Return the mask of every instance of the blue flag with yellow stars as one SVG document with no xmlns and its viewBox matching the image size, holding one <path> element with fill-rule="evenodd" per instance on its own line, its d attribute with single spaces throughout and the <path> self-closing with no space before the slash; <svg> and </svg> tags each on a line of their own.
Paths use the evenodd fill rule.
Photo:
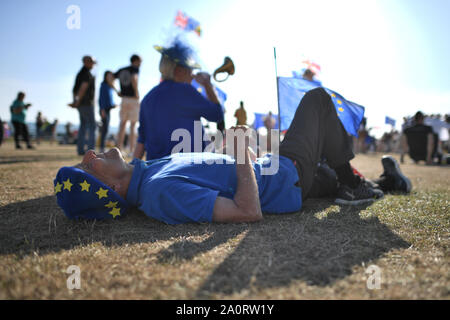
<svg viewBox="0 0 450 320">
<path fill-rule="evenodd" d="M 215 86 L 212 87 L 215 89 L 215 90 L 219 101 L 223 108 L 225 102 L 227 99 L 227 94 L 219 88 Z M 192 79 L 191 85 L 194 86 L 195 89 L 206 98 L 207 98 L 207 96 L 205 88 L 201 85 L 194 79 L 193 81 Z"/>
<path fill-rule="evenodd" d="M 387 116 L 385 116 L 385 124 L 389 124 L 395 127 L 396 121 L 396 120 Z"/>
<path fill-rule="evenodd" d="M 278 88 L 281 131 L 288 129 L 293 119 L 298 106 L 305 93 L 318 87 L 317 83 L 311 82 L 307 80 L 299 78 L 278 77 Z M 329 89 L 324 88 L 331 97 L 336 109 L 337 114 L 346 131 L 353 136 L 357 136 L 359 126 L 364 116 L 364 107 L 347 100 L 339 94 Z"/>
<path fill-rule="evenodd" d="M 113 219 L 124 216 L 128 210 L 130 206 L 126 200 L 108 186 L 93 176 L 76 167 L 62 167 L 58 172 L 54 184 L 54 190 L 57 200 L 58 205 L 62 208 L 66 216 L 70 219 Z"/>
</svg>

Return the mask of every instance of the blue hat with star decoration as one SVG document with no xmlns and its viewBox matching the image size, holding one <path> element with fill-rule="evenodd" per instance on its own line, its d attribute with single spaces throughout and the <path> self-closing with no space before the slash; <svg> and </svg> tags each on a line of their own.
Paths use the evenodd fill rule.
<svg viewBox="0 0 450 320">
<path fill-rule="evenodd" d="M 171 60 L 184 67 L 191 69 L 199 69 L 202 67 L 196 62 L 194 50 L 187 45 L 183 43 L 180 39 L 176 38 L 170 47 L 166 47 L 155 45 L 154 48 L 163 55 L 167 56 Z"/>
<path fill-rule="evenodd" d="M 102 182 L 93 176 L 76 167 L 62 167 L 58 172 L 54 184 L 54 188 L 58 204 L 63 210 L 66 216 L 70 219 L 110 219 L 124 216 L 130 206 L 127 201 L 122 198 L 119 194 Z"/>
</svg>

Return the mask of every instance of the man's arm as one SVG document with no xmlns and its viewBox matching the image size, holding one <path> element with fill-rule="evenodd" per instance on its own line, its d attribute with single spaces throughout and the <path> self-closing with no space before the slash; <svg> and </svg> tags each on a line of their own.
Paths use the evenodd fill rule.
<svg viewBox="0 0 450 320">
<path fill-rule="evenodd" d="M 78 92 L 74 98 L 75 102 L 74 100 L 73 106 L 75 107 L 78 107 L 86 92 L 89 85 L 89 83 L 87 82 L 83 82 L 80 87 L 79 91 Z"/>
<path fill-rule="evenodd" d="M 216 93 L 210 81 L 210 75 L 206 73 L 202 72 L 195 75 L 195 80 L 201 85 L 205 88 L 207 97 L 210 101 L 216 104 L 220 104 Z"/>
<path fill-rule="evenodd" d="M 245 149 L 244 163 L 240 163 L 236 160 L 237 188 L 233 200 L 222 197 L 217 197 L 213 211 L 213 222 L 252 222 L 262 220 L 262 215 L 259 197 L 258 187 L 252 165 L 248 147 L 248 141 L 245 141 L 244 145 Z M 237 155 L 237 147 L 239 144 L 235 140 L 235 155 Z"/>
<path fill-rule="evenodd" d="M 145 147 L 143 143 L 138 142 L 136 146 L 134 151 L 133 158 L 143 159 L 142 158 L 145 152 Z"/>
</svg>

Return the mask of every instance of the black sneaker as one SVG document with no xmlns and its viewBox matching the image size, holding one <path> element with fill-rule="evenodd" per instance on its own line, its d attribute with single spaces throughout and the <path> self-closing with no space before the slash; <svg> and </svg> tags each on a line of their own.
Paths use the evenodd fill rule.
<svg viewBox="0 0 450 320">
<path fill-rule="evenodd" d="M 391 156 L 386 155 L 382 157 L 382 163 L 384 170 L 382 176 L 386 177 L 390 176 L 394 178 L 393 188 L 394 189 L 390 191 L 399 191 L 408 193 L 412 190 L 412 185 L 409 179 L 402 174 L 400 167 L 397 161 Z"/>
<path fill-rule="evenodd" d="M 369 203 L 381 198 L 385 195 L 383 193 L 381 190 L 372 188 L 368 186 L 364 181 L 361 181 L 356 188 L 353 189 L 346 185 L 341 185 L 338 190 L 337 196 L 335 202 L 339 204 L 348 205 L 360 205 L 365 203 Z"/>
</svg>

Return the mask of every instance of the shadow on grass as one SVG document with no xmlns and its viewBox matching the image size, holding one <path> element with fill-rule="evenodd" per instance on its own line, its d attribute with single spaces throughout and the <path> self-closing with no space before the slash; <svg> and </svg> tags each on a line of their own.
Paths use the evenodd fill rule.
<svg viewBox="0 0 450 320">
<path fill-rule="evenodd" d="M 72 160 L 77 156 L 74 154 L 67 154 L 53 153 L 49 153 L 45 155 L 39 154 L 32 155 L 28 154 L 24 155 L 9 155 L 5 156 L 5 155 L 0 156 L 0 166 L 3 165 L 21 163 L 25 163 L 48 162 L 54 162 Z"/>
<path fill-rule="evenodd" d="M 162 263 L 176 260 L 189 261 L 201 253 L 207 252 L 245 232 L 242 239 L 234 250 L 215 269 L 195 294 L 195 298 L 208 298 L 215 294 L 228 294 L 252 287 L 261 287 L 265 288 L 285 286 L 296 280 L 302 280 L 311 285 L 326 286 L 351 274 L 354 267 L 378 258 L 394 248 L 406 248 L 410 245 L 394 233 L 376 217 L 361 218 L 359 213 L 367 207 L 332 206 L 329 200 L 307 200 L 301 213 L 285 215 L 266 215 L 263 221 L 253 224 L 192 224 L 169 226 L 148 218 L 137 210 L 133 211 L 126 217 L 112 221 L 69 221 L 58 207 L 54 195 L 42 198 L 7 205 L 0 208 L 0 255 L 16 254 L 20 256 L 29 255 L 36 251 L 43 254 L 65 250 L 99 241 L 108 246 L 120 246 L 124 244 L 147 243 L 176 238 L 173 244 L 159 252 L 157 258 Z M 186 237 L 199 236 L 206 239 L 201 242 L 195 242 Z"/>
</svg>

